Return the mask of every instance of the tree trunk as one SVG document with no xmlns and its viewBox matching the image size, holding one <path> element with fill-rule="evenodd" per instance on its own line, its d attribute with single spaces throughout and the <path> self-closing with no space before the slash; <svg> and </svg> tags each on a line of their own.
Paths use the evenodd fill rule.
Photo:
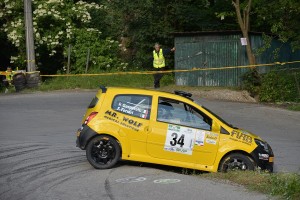
<svg viewBox="0 0 300 200">
<path fill-rule="evenodd" d="M 255 55 L 253 54 L 250 42 L 248 33 L 250 24 L 249 21 L 250 18 L 249 17 L 251 6 L 252 0 L 248 0 L 248 3 L 244 11 L 243 12 L 243 16 L 242 18 L 240 7 L 240 1 L 238 0 L 233 0 L 232 3 L 235 8 L 236 13 L 237 17 L 238 23 L 241 29 L 243 37 L 246 38 L 247 43 L 246 47 L 246 51 L 248 59 L 250 65 L 255 65 L 256 63 Z"/>
<path fill-rule="evenodd" d="M 249 32 L 243 31 L 242 30 L 243 37 L 246 38 L 247 41 L 246 50 L 247 55 L 248 59 L 250 65 L 255 65 L 256 63 L 255 55 L 253 54 L 249 38 L 248 33 Z"/>
</svg>

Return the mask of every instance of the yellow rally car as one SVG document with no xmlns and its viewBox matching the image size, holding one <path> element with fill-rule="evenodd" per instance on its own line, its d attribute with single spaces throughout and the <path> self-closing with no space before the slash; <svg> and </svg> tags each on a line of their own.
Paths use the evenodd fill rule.
<svg viewBox="0 0 300 200">
<path fill-rule="evenodd" d="M 205 107 L 200 105 L 191 98 L 192 94 L 176 90 L 174 94 L 164 92 L 138 89 L 102 87 L 98 92 L 91 102 L 82 121 L 82 126 L 77 133 L 77 146 L 86 152 L 87 159 L 92 166 L 98 169 L 104 169 L 113 167 L 120 159 L 181 167 L 214 172 L 219 171 L 224 171 L 236 169 L 245 170 L 252 170 L 257 167 L 264 170 L 273 171 L 273 162 L 274 156 L 271 147 L 263 140 L 259 137 L 246 131 L 234 127 L 223 120 Z"/>
</svg>

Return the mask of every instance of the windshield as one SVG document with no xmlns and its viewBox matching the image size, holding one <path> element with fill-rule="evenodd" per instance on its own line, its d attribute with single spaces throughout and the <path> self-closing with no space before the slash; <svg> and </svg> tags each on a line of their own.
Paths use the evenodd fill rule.
<svg viewBox="0 0 300 200">
<path fill-rule="evenodd" d="M 207 111 L 213 115 L 219 120 L 223 123 L 232 128 L 237 129 L 239 129 L 237 127 L 233 126 L 233 125 L 228 123 L 216 114 L 204 106 L 202 106 L 199 102 L 195 101 L 195 103 L 196 103 L 206 110 Z"/>
</svg>

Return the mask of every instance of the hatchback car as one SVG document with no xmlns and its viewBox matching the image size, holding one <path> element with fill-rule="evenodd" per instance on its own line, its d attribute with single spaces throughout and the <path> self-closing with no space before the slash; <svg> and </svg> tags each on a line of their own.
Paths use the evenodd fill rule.
<svg viewBox="0 0 300 200">
<path fill-rule="evenodd" d="M 263 140 L 259 137 L 249 132 L 232 126 L 205 107 L 201 105 L 192 99 L 192 94 L 176 90 L 174 94 L 165 92 L 140 89 L 101 87 L 90 103 L 83 119 L 81 128 L 77 131 L 77 145 L 80 149 L 85 150 L 87 159 L 92 166 L 98 169 L 104 169 L 113 167 L 120 160 L 127 160 L 173 166 L 194 169 L 213 172 L 220 171 L 224 171 L 237 169 L 242 170 L 252 170 L 258 168 L 264 170 L 273 171 L 273 162 L 274 156 L 271 147 Z"/>
</svg>

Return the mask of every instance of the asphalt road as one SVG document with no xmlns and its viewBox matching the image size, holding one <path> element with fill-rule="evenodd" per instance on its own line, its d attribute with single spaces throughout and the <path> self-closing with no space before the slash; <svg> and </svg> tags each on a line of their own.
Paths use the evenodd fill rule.
<svg viewBox="0 0 300 200">
<path fill-rule="evenodd" d="M 85 152 L 75 147 L 75 132 L 79 125 L 87 105 L 96 92 L 56 92 L 52 93 L 20 94 L 0 96 L 0 199 L 11 200 L 26 199 L 30 200 L 51 199 L 75 200 L 82 199 L 121 200 L 141 200 L 164 199 L 168 200 L 191 199 L 269 199 L 268 196 L 248 191 L 242 187 L 226 183 L 207 180 L 197 176 L 181 174 L 181 169 L 127 162 L 121 162 L 117 167 L 107 170 L 96 170 L 90 166 L 85 157 Z M 300 113 L 283 110 L 255 104 L 224 102 L 199 99 L 201 103 L 220 115 L 229 122 L 249 130 L 261 136 L 271 144 L 275 153 L 275 171 L 284 171 L 299 172 L 300 160 L 298 155 L 300 151 Z"/>
</svg>

